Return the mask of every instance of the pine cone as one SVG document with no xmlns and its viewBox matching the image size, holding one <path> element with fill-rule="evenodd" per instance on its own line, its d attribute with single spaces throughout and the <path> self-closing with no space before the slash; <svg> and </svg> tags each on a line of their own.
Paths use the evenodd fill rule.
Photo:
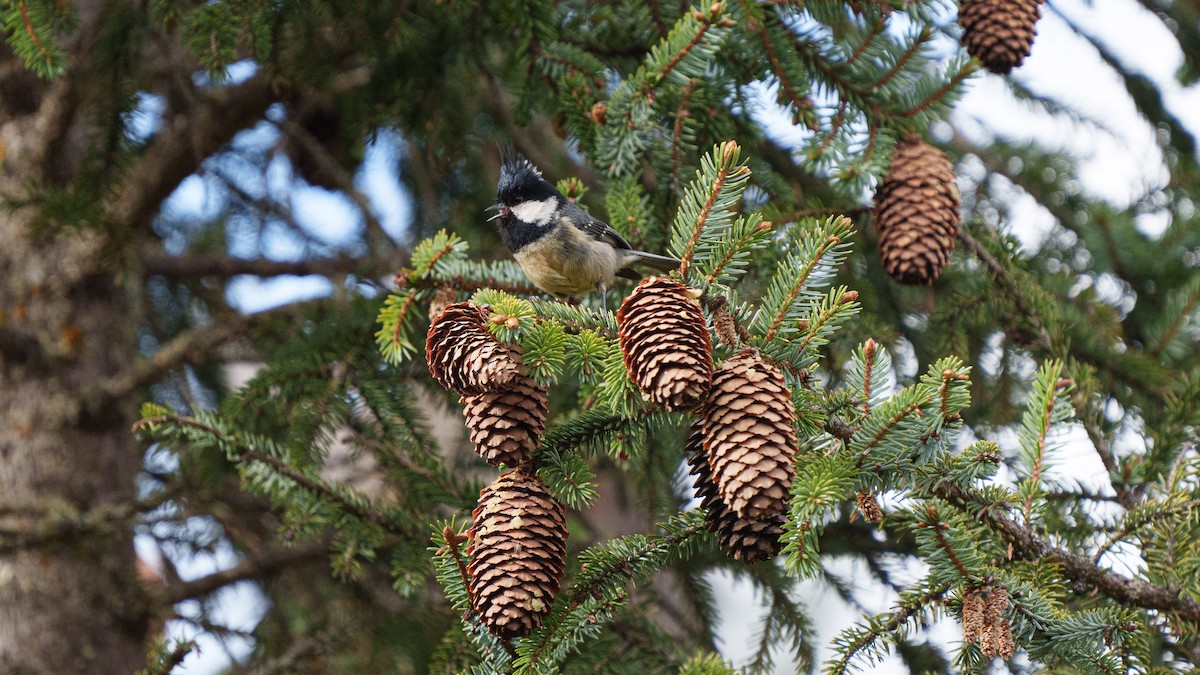
<svg viewBox="0 0 1200 675">
<path fill-rule="evenodd" d="M 446 307 L 453 303 L 457 302 L 458 292 L 456 289 L 450 286 L 443 286 L 436 291 L 430 300 L 428 315 L 431 322 L 444 311 Z"/>
<path fill-rule="evenodd" d="M 856 497 L 857 504 L 860 512 L 868 522 L 877 523 L 881 521 L 883 517 L 883 513 L 877 500 L 875 491 L 863 489 L 857 492 Z"/>
<path fill-rule="evenodd" d="M 449 304 L 431 323 L 426 340 L 426 357 L 430 373 L 444 386 L 466 396 L 504 389 L 519 375 L 519 367 L 511 349 L 500 343 L 487 330 L 488 309 L 465 302 Z"/>
<path fill-rule="evenodd" d="M 1042 0 L 972 0 L 962 3 L 957 19 L 963 30 L 962 41 L 970 54 L 980 60 L 987 69 L 994 73 L 1003 75 L 1018 67 L 1030 53 L 1036 32 L 1036 23 L 1040 16 L 1040 7 Z"/>
<path fill-rule="evenodd" d="M 880 249 L 885 270 L 898 283 L 919 285 L 930 284 L 939 277 L 954 249 L 960 202 L 954 174 L 948 158 L 939 150 L 919 140 L 910 139 L 902 142 L 896 148 L 889 171 L 877 190 L 875 197 L 875 216 L 880 235 Z"/>
<path fill-rule="evenodd" d="M 519 469 L 502 475 L 481 491 L 478 506 L 474 511 L 468 553 L 469 590 L 472 604 L 491 633 L 505 640 L 525 636 L 537 628 L 550 609 L 564 574 L 567 532 L 564 507 L 550 495 L 544 483 L 534 475 Z"/>
<path fill-rule="evenodd" d="M 623 303 L 617 314 L 621 346 L 625 364 L 631 378 L 649 399 L 669 411 L 692 410 L 701 403 L 710 386 L 712 377 L 712 343 L 694 290 L 669 278 L 652 276 L 643 280 Z"/>
<path fill-rule="evenodd" d="M 754 521 L 764 520 L 783 513 L 786 508 L 790 485 L 795 473 L 796 432 L 793 426 L 796 417 L 789 390 L 777 368 L 759 360 L 749 351 L 725 361 L 714 376 L 711 390 L 702 412 L 704 444 L 720 498 L 741 518 Z"/>
<path fill-rule="evenodd" d="M 692 426 L 685 444 L 685 451 L 697 494 L 701 501 L 701 507 L 705 512 L 705 521 L 709 530 L 717 534 L 719 543 L 723 551 L 731 558 L 747 564 L 752 564 L 775 557 L 782 548 L 781 537 L 783 533 L 784 515 L 778 515 L 759 521 L 752 521 L 741 518 L 721 500 L 716 486 L 713 482 L 707 454 L 703 446 L 702 423 L 696 422 Z"/>
<path fill-rule="evenodd" d="M 464 413 L 475 452 L 491 465 L 516 467 L 530 460 L 540 444 L 548 411 L 547 392 L 536 384 L 529 376 L 522 374 L 517 376 L 508 389 L 464 397 L 459 401 L 465 405 Z"/>
</svg>

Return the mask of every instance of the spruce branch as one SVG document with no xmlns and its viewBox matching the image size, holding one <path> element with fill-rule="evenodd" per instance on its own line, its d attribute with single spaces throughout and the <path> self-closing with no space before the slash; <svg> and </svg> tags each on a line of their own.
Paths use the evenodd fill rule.
<svg viewBox="0 0 1200 675">
<path fill-rule="evenodd" d="M 768 19 L 760 14 L 748 0 L 739 0 L 744 16 L 747 28 L 757 35 L 767 59 L 770 68 L 785 95 L 794 107 L 796 116 L 802 116 L 811 112 L 813 104 L 811 99 L 806 95 L 801 94 L 799 88 L 783 63 L 780 52 L 775 45 L 765 23 Z M 778 23 L 779 16 L 773 13 L 771 19 Z M 809 119 L 810 129 L 816 121 Z"/>
<path fill-rule="evenodd" d="M 835 639 L 835 644 L 845 644 L 839 656 L 828 664 L 826 672 L 836 675 L 851 672 L 851 664 L 857 655 L 884 636 L 898 631 L 916 614 L 931 604 L 941 600 L 950 589 L 951 583 L 943 583 L 907 598 L 903 598 L 895 610 L 888 615 L 886 620 L 880 621 L 872 618 L 867 629 L 862 631 L 845 631 Z"/>
<path fill-rule="evenodd" d="M 726 141 L 713 149 L 702 161 L 702 169 L 690 187 L 676 219 L 671 238 L 673 252 L 677 253 L 681 261 L 680 274 L 685 276 L 699 245 L 706 227 L 714 229 L 725 226 L 728 216 L 722 212 L 728 210 L 739 197 L 744 184 L 750 173 L 749 168 L 737 162 L 741 147 L 734 141 Z M 715 210 L 723 217 L 708 223 Z"/>
<path fill-rule="evenodd" d="M 258 463 L 293 483 L 315 497 L 327 500 L 361 521 L 377 526 L 388 533 L 401 537 L 413 538 L 417 535 L 392 513 L 392 509 L 380 504 L 371 504 L 364 500 L 349 499 L 346 492 L 315 475 L 292 466 L 279 457 L 253 448 L 242 439 L 228 434 L 216 425 L 206 422 L 202 417 L 185 417 L 173 414 L 161 414 L 142 418 L 133 425 L 132 431 L 136 433 L 145 431 L 153 435 L 167 434 L 184 430 L 193 430 L 214 441 L 235 460 L 245 464 Z"/>
<path fill-rule="evenodd" d="M 682 154 L 684 147 L 683 136 L 685 122 L 690 115 L 687 108 L 695 92 L 699 82 L 698 78 L 691 78 L 681 93 L 680 100 L 676 111 L 672 137 L 671 156 L 671 185 L 678 191 L 681 184 L 680 170 L 682 163 Z"/>
<path fill-rule="evenodd" d="M 881 90 L 899 74 L 925 43 L 933 37 L 933 28 L 927 25 L 922 27 L 918 35 L 900 55 L 890 69 L 886 71 L 882 77 L 872 85 L 872 90 L 877 92 Z"/>
<path fill-rule="evenodd" d="M 1186 514 L 1191 513 L 1200 508 L 1200 499 L 1194 499 L 1166 505 L 1158 504 L 1144 504 L 1134 512 L 1127 515 L 1122 524 L 1097 550 L 1092 557 L 1093 564 L 1098 564 L 1105 554 L 1116 545 L 1142 528 L 1151 524 L 1182 513 Z"/>
<path fill-rule="evenodd" d="M 962 83 L 965 79 L 978 70 L 977 62 L 973 60 L 968 60 L 942 85 L 929 95 L 912 107 L 900 113 L 900 117 L 911 119 L 922 113 L 935 104 L 944 100 L 946 96 Z"/>
<path fill-rule="evenodd" d="M 1025 493 L 1023 514 L 1026 528 L 1031 526 L 1034 496 L 1040 491 L 1040 479 L 1048 455 L 1047 438 L 1056 424 L 1070 414 L 1056 411 L 1056 405 L 1065 403 L 1058 395 L 1069 387 L 1070 382 L 1061 378 L 1062 365 L 1055 361 L 1049 361 L 1040 368 L 1034 383 L 1034 394 L 1026 408 L 1021 431 L 1022 451 L 1029 463 L 1029 479 L 1022 489 Z"/>
<path fill-rule="evenodd" d="M 803 299 L 805 292 L 812 293 L 825 283 L 846 253 L 846 238 L 851 233 L 852 223 L 847 217 L 839 216 L 828 221 L 821 227 L 815 229 L 796 244 L 798 252 L 781 263 L 762 306 L 754 321 L 756 332 L 762 335 L 765 342 L 770 343 L 797 309 L 797 300 Z"/>
<path fill-rule="evenodd" d="M 934 494 L 966 513 L 975 516 L 998 533 L 1024 555 L 1039 559 L 1045 559 L 1059 564 L 1067 579 L 1095 589 L 1119 604 L 1176 614 L 1189 621 L 1200 622 L 1200 601 L 1177 590 L 1163 587 L 1140 579 L 1129 578 L 1098 567 L 1088 557 L 1073 553 L 1056 546 L 998 510 L 996 504 L 979 498 L 959 485 L 944 481 L 933 488 Z"/>
</svg>

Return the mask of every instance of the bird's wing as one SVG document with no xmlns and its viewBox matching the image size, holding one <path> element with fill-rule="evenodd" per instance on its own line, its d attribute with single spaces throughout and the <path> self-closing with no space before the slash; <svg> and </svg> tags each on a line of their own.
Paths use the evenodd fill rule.
<svg viewBox="0 0 1200 675">
<path fill-rule="evenodd" d="M 614 229 L 604 222 L 590 215 L 576 204 L 568 202 L 563 211 L 563 216 L 583 232 L 593 239 L 606 242 L 619 249 L 632 249 L 631 245 Z"/>
</svg>

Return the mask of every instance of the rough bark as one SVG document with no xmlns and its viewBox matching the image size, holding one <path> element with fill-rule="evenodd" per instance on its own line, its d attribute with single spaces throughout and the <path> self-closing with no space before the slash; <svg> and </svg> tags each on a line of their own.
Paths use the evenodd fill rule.
<svg viewBox="0 0 1200 675">
<path fill-rule="evenodd" d="M 135 482 L 142 455 L 129 430 L 140 392 L 126 382 L 143 385 L 136 348 L 133 276 L 120 268 L 118 247 L 144 239 L 162 200 L 209 155 L 261 115 L 272 99 L 268 85 L 255 80 L 211 93 L 153 138 L 144 153 L 114 182 L 111 201 L 97 206 L 96 221 L 40 230 L 32 227 L 36 207 L 0 210 L 0 508 L 0 674 L 131 673 L 144 666 L 150 617 L 157 606 L 138 583 L 133 545 Z M 5 46 L 0 50 L 0 196 L 20 199 L 38 185 L 68 186 L 76 178 L 100 122 L 94 118 L 96 86 L 87 86 L 90 45 L 108 13 L 123 2 L 78 2 L 80 28 L 65 40 L 71 66 L 66 75 L 48 84 L 29 75 Z"/>
<path fill-rule="evenodd" d="M 135 497 L 134 479 L 141 462 L 129 434 L 131 406 L 103 405 L 85 409 L 81 393 L 128 368 L 135 358 L 130 309 L 113 274 L 101 266 L 102 237 L 92 232 L 38 233 L 28 228 L 32 214 L 27 210 L 0 214 L 0 328 L 7 337 L 0 349 L 0 405 L 5 421 L 0 427 L 0 503 L 9 546 L 0 548 L 0 673 L 130 673 L 143 664 L 147 623 L 137 585 L 130 519 L 121 516 Z M 61 154 L 43 158 L 46 116 L 55 114 L 57 85 L 41 86 L 40 106 L 31 114 L 10 116 L 0 124 L 0 142 L 7 151 L 0 172 L 0 194 L 20 194 L 42 176 L 60 172 L 45 162 L 57 162 Z M 76 153 L 80 149 L 64 147 L 62 153 Z"/>
</svg>

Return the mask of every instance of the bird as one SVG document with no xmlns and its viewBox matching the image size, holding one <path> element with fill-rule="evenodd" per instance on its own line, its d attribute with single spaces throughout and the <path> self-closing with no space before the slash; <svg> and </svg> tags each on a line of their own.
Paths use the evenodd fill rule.
<svg viewBox="0 0 1200 675">
<path fill-rule="evenodd" d="M 597 290 L 603 295 L 616 276 L 637 280 L 643 278 L 630 266 L 641 265 L 658 272 L 666 272 L 679 267 L 680 261 L 674 258 L 633 249 L 629 242 L 608 224 L 592 216 L 567 198 L 542 176 L 541 171 L 514 149 L 501 147 L 502 162 L 497 190 L 497 203 L 488 208 L 497 212 L 487 220 L 497 221 L 501 239 L 531 282 L 542 291 L 562 299 L 576 299 Z"/>
</svg>

